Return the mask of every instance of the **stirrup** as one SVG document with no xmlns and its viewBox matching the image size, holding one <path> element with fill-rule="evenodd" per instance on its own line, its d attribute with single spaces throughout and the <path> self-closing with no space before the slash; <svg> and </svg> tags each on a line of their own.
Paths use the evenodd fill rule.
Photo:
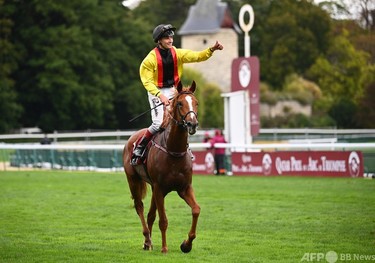
<svg viewBox="0 0 375 263">
<path fill-rule="evenodd" d="M 130 164 L 134 166 L 134 165 L 138 165 L 141 164 L 141 157 L 140 157 L 134 156 L 136 157 L 132 157 L 130 163 Z"/>
<path fill-rule="evenodd" d="M 130 163 L 132 164 L 130 165 L 138 165 L 142 163 L 142 160 L 146 149 L 144 148 L 142 149 L 141 147 L 137 146 L 136 149 L 137 147 L 141 148 L 140 151 L 140 155 L 138 155 L 134 154 L 134 150 L 133 152 Z"/>
<path fill-rule="evenodd" d="M 134 152 L 131 158 L 131 162 L 130 160 L 131 165 L 138 165 L 142 163 L 142 156 L 143 158 L 144 151 L 140 154 L 142 155 L 135 155 Z"/>
</svg>

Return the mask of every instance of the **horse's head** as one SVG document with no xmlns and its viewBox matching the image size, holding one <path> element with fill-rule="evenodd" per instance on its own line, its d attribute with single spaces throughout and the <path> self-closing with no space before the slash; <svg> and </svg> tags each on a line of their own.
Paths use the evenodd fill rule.
<svg viewBox="0 0 375 263">
<path fill-rule="evenodd" d="M 177 93 L 173 101 L 171 108 L 173 112 L 173 117 L 176 121 L 179 126 L 181 126 L 191 135 L 195 134 L 198 126 L 198 120 L 197 116 L 198 110 L 198 101 L 194 95 L 194 92 L 196 88 L 196 84 L 193 80 L 191 87 L 183 87 L 181 82 L 178 83 L 177 88 Z"/>
</svg>

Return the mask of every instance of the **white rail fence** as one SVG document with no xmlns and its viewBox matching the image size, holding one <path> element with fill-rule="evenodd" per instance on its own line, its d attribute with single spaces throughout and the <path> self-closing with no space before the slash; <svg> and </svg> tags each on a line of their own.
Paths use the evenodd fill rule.
<svg viewBox="0 0 375 263">
<path fill-rule="evenodd" d="M 277 139 L 285 135 L 294 134 L 305 139 L 311 138 L 312 139 L 316 139 L 316 137 L 325 138 L 328 136 L 331 138 L 336 138 L 343 136 L 346 138 L 375 138 L 375 129 L 312 129 L 308 128 L 302 129 L 281 129 L 276 128 L 272 129 L 260 129 L 259 137 L 263 137 L 267 136 L 270 138 Z M 73 132 L 55 132 L 46 134 L 48 138 L 52 139 L 55 143 L 60 140 L 77 139 L 90 140 L 94 138 L 113 138 L 118 140 L 130 137 L 135 131 L 122 131 L 118 130 L 116 131 L 95 131 Z M 40 140 L 44 138 L 45 134 L 39 134 L 0 134 L 0 141 L 29 139 Z M 207 132 L 213 132 L 214 129 L 210 129 L 206 130 L 198 130 L 196 136 L 192 136 L 200 138 Z"/>
<path fill-rule="evenodd" d="M 57 132 L 46 134 L 8 134 L 0 135 L 0 157 L 5 170 L 5 163 L 19 167 L 23 166 L 45 168 L 78 169 L 95 170 L 104 166 L 122 170 L 121 152 L 125 143 L 134 131 L 88 131 L 81 132 Z M 249 152 L 298 150 L 307 151 L 322 150 L 335 151 L 354 150 L 363 151 L 366 166 L 371 172 L 375 172 L 375 143 L 364 143 L 360 142 L 350 143 L 345 142 L 347 138 L 358 139 L 362 141 L 374 141 L 375 135 L 375 129 L 363 129 L 359 130 L 353 129 L 342 130 L 332 129 L 260 129 L 259 140 L 276 142 L 281 141 L 286 143 L 258 143 L 246 145 L 224 144 L 216 144 L 215 147 L 227 148 L 228 157 L 232 152 L 241 151 Z M 207 132 L 213 135 L 214 129 L 198 130 L 196 135 L 190 137 L 190 148 L 194 151 L 202 151 L 211 146 L 207 143 L 200 143 Z M 46 136 L 51 140 L 53 144 L 42 145 L 38 143 Z M 6 142 L 23 142 L 21 143 L 4 143 Z"/>
<path fill-rule="evenodd" d="M 20 168 L 24 167 L 35 168 L 58 169 L 77 170 L 89 170 L 122 171 L 122 152 L 124 145 L 118 144 L 59 144 L 59 143 L 44 145 L 38 143 L 24 144 L 18 144 L 0 143 L 0 156 L 6 162 L 3 162 L 3 170 L 10 166 Z M 240 145 L 219 143 L 214 146 L 218 148 L 226 148 L 228 155 L 233 152 L 281 151 L 294 150 L 311 151 L 318 150 L 339 151 L 354 150 L 367 152 L 373 155 L 369 160 L 371 168 L 375 157 L 375 143 L 315 143 L 315 141 L 307 141 L 304 143 L 280 143 Z M 209 143 L 190 143 L 190 149 L 193 151 L 203 151 L 211 146 Z"/>
<path fill-rule="evenodd" d="M 375 149 L 375 143 L 316 143 L 307 141 L 304 143 L 280 143 L 258 144 L 246 144 L 246 145 L 223 143 L 216 143 L 214 147 L 230 149 L 232 151 L 257 151 L 274 149 L 272 150 L 289 150 L 293 149 L 306 150 L 352 150 Z M 29 150 L 122 150 L 125 145 L 115 144 L 50 144 L 44 145 L 32 143 L 33 144 L 16 144 L 0 143 L 0 150 L 14 150 L 18 149 Z M 202 149 L 211 147 L 211 143 L 190 143 L 189 146 L 192 150 L 197 149 Z"/>
</svg>

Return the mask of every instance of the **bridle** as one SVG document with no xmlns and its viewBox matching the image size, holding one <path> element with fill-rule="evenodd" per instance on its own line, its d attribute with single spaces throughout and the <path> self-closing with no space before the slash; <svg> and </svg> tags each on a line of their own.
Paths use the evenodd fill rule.
<svg viewBox="0 0 375 263">
<path fill-rule="evenodd" d="M 187 116 L 192 113 L 197 119 L 197 112 L 191 110 L 184 114 L 181 113 L 182 103 L 178 101 L 176 103 L 177 110 L 180 120 L 180 121 L 175 118 L 174 117 L 168 109 L 167 111 L 170 119 L 179 127 L 187 131 L 188 131 L 189 126 L 190 127 L 194 125 L 190 122 L 186 121 Z M 166 146 L 162 146 L 163 143 L 157 143 L 154 139 L 152 140 L 153 146 L 174 157 L 178 157 L 179 158 L 184 156 L 187 152 L 187 150 L 182 151 L 183 152 L 175 152 L 168 150 Z M 185 94 L 194 94 L 191 92 L 187 91 L 183 91 L 178 94 L 177 97 L 173 98 L 173 100 L 177 100 L 180 95 Z M 163 136 L 161 140 L 164 141 L 164 145 L 166 145 L 166 143 L 167 137 L 166 139 L 167 133 L 163 131 Z M 186 148 L 187 149 L 188 149 L 188 144 Z"/>
<path fill-rule="evenodd" d="M 168 113 L 171 119 L 175 122 L 177 126 L 181 127 L 186 130 L 187 130 L 188 126 L 192 124 L 191 123 L 186 121 L 187 116 L 192 113 L 194 114 L 196 118 L 198 118 L 197 114 L 194 110 L 188 111 L 184 116 L 181 112 L 182 103 L 180 102 L 176 102 L 177 111 L 179 115 L 180 119 L 180 121 L 176 120 L 168 111 Z M 184 91 L 184 92 L 179 93 L 177 97 L 174 99 L 177 99 L 180 95 L 185 94 L 193 94 L 193 93 L 188 91 Z"/>
</svg>

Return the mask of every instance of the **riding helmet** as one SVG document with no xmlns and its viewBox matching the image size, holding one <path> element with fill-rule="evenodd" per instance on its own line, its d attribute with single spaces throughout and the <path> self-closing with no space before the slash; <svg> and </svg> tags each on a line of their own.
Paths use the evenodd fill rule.
<svg viewBox="0 0 375 263">
<path fill-rule="evenodd" d="M 159 24 L 153 31 L 153 39 L 156 44 L 160 38 L 169 36 L 173 36 L 176 29 L 176 28 L 171 25 L 171 24 Z"/>
</svg>

